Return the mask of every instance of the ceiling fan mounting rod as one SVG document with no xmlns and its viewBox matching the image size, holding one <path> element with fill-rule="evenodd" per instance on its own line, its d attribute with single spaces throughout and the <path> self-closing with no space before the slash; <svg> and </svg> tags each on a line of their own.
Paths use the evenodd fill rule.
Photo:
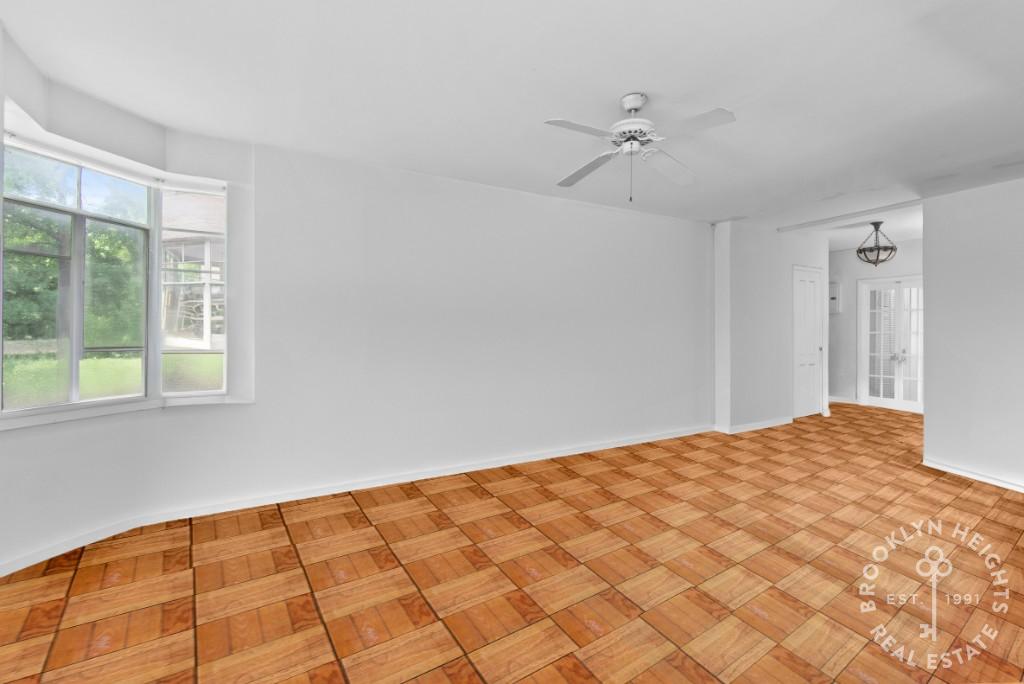
<svg viewBox="0 0 1024 684">
<path fill-rule="evenodd" d="M 645 105 L 648 100 L 647 94 L 640 92 L 634 92 L 624 95 L 621 99 L 621 104 L 624 110 L 633 116 Z"/>
</svg>

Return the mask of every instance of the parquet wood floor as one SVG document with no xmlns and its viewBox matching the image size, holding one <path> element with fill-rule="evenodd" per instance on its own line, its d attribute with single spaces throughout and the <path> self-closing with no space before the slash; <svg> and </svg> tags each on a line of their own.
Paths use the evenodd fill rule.
<svg viewBox="0 0 1024 684">
<path fill-rule="evenodd" d="M 737 435 L 711 433 L 159 524 L 133 530 L 0 578 L 0 682 L 79 682 L 184 684 L 190 682 L 287 682 L 291 684 L 529 682 L 906 682 L 1019 681 L 1024 662 L 1024 495 L 931 470 L 921 465 L 922 423 L 920 416 L 838 404 L 831 418 L 804 418 L 789 426 Z M 994 614 L 990 604 L 940 606 L 936 644 L 965 647 L 986 624 L 999 635 L 977 658 L 947 668 L 901 663 L 870 637 L 878 622 L 910 643 L 927 615 L 922 605 L 880 605 L 876 615 L 863 616 L 858 588 L 873 548 L 897 527 L 930 516 L 978 530 L 1004 559 L 1012 600 L 1007 613 Z M 878 591 L 913 594 L 925 591 L 913 563 L 931 543 L 941 546 L 957 567 L 939 588 L 991 596 L 997 589 L 982 559 L 963 543 L 925 536 L 902 545 L 878 568 Z"/>
</svg>

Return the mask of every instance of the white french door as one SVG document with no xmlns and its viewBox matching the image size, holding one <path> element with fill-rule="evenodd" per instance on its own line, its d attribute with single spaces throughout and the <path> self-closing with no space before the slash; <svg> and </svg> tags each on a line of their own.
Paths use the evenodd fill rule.
<svg viewBox="0 0 1024 684">
<path fill-rule="evenodd" d="M 916 276 L 887 280 L 866 280 L 859 283 L 858 399 L 863 403 L 894 409 L 923 412 L 923 290 L 921 277 Z"/>
</svg>

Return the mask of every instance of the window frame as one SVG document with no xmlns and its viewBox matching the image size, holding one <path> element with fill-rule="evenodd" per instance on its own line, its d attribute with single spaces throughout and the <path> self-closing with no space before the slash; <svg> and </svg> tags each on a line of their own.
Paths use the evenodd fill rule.
<svg viewBox="0 0 1024 684">
<path fill-rule="evenodd" d="M 217 191 L 203 183 L 200 187 L 168 186 L 162 178 L 141 179 L 136 173 L 122 172 L 106 164 L 98 164 L 41 145 L 14 143 L 8 138 L 0 147 L 1 154 L 7 147 L 78 167 L 76 204 L 82 205 L 82 169 L 85 168 L 145 186 L 147 193 L 148 211 L 146 224 L 42 200 L 23 198 L 8 194 L 0 186 L 0 221 L 7 203 L 54 212 L 71 217 L 71 245 L 70 252 L 71 344 L 69 400 L 65 402 L 34 407 L 8 409 L 2 406 L 2 385 L 0 385 L 0 430 L 175 405 L 213 403 L 225 403 L 229 397 L 228 370 L 229 308 L 225 300 L 223 320 L 225 346 L 219 353 L 223 356 L 222 385 L 220 389 L 171 392 L 163 392 L 162 363 L 164 348 L 162 324 L 163 269 L 162 256 L 162 199 L 165 189 L 224 196 L 225 202 L 225 224 L 223 233 L 205 232 L 223 239 L 225 245 L 221 284 L 227 293 L 228 269 L 227 187 L 223 184 Z M 90 220 L 140 231 L 144 238 L 145 290 L 144 338 L 142 348 L 86 348 L 84 336 L 86 248 L 87 224 Z M 141 352 L 143 366 L 141 394 L 90 399 L 79 399 L 80 363 L 87 353 L 97 351 L 122 351 Z M 0 223 L 0 322 L 3 316 L 4 230 Z M 0 325 L 0 378 L 3 378 L 3 350 L 5 339 Z M 6 169 L 0 157 L 0 183 Z M 204 231 L 190 231 L 200 235 Z"/>
</svg>

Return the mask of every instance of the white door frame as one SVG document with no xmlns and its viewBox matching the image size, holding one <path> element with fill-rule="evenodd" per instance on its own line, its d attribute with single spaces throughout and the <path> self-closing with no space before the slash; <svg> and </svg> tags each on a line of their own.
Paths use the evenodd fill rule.
<svg viewBox="0 0 1024 684">
<path fill-rule="evenodd" d="M 919 273 L 913 274 L 857 279 L 857 293 L 856 328 L 857 332 L 856 391 L 856 399 L 859 404 L 923 413 L 923 377 L 920 386 L 921 397 L 918 402 L 906 402 L 868 397 L 868 370 L 866 366 L 868 327 L 867 293 L 871 284 L 890 283 L 898 283 L 906 281 L 915 282 L 923 286 L 923 276 Z"/>
<path fill-rule="evenodd" d="M 795 304 L 795 294 L 792 284 L 796 273 L 800 271 L 812 273 L 818 276 L 821 287 L 821 319 L 819 366 L 821 376 L 820 399 L 819 397 L 820 414 L 826 417 L 830 417 L 828 379 L 828 328 L 829 324 L 828 311 L 828 286 L 823 268 L 819 267 L 798 265 L 794 264 L 791 276 L 791 289 L 790 296 L 791 308 Z M 792 322 L 793 338 L 792 363 L 791 378 L 795 379 L 798 362 L 797 358 L 798 354 L 795 330 L 795 310 L 791 309 L 793 314 Z M 791 405 L 795 415 L 796 389 L 794 381 Z"/>
</svg>

